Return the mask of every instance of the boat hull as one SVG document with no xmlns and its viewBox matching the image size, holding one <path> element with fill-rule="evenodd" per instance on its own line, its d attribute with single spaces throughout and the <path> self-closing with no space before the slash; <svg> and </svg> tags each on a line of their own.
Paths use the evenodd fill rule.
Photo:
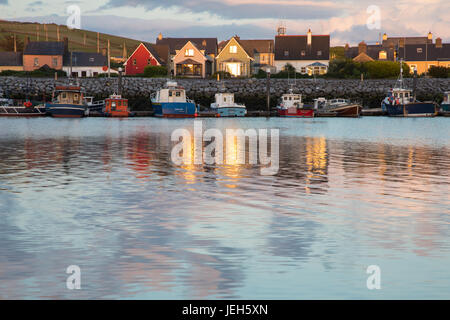
<svg viewBox="0 0 450 320">
<path fill-rule="evenodd" d="M 289 110 L 291 109 L 278 109 L 278 115 L 281 117 L 286 117 L 305 118 L 310 118 L 314 117 L 314 110 L 312 109 L 297 109 L 294 111 Z"/>
<path fill-rule="evenodd" d="M 442 103 L 444 104 L 441 104 L 441 111 L 450 112 L 450 104 L 446 103 Z"/>
<path fill-rule="evenodd" d="M 4 106 L 0 106 L 0 117 L 39 117 L 46 116 L 46 111 L 45 107 L 32 107 L 30 108 L 24 107 Z"/>
<path fill-rule="evenodd" d="M 46 109 L 49 114 L 53 117 L 58 118 L 80 118 L 85 116 L 86 108 L 84 105 L 66 104 L 55 104 L 47 103 L 46 105 Z"/>
<path fill-rule="evenodd" d="M 223 117 L 244 117 L 246 114 L 246 110 L 245 108 L 233 107 L 222 107 L 216 109 L 217 111 L 218 116 Z"/>
<path fill-rule="evenodd" d="M 423 102 L 415 102 L 415 103 L 395 105 L 385 104 L 383 106 L 386 110 L 389 116 L 406 117 L 432 117 L 437 115 L 437 109 L 435 104 L 430 102 L 431 103 Z"/>
<path fill-rule="evenodd" d="M 330 108 L 328 111 L 332 113 L 335 113 L 337 117 L 359 117 L 362 107 L 359 105 L 356 104 L 352 105 L 345 106 Z"/>
<path fill-rule="evenodd" d="M 197 117 L 196 106 L 194 103 L 185 102 L 181 102 L 157 103 L 153 102 L 152 104 L 154 109 L 154 114 L 156 117 L 173 118 L 188 118 Z"/>
</svg>

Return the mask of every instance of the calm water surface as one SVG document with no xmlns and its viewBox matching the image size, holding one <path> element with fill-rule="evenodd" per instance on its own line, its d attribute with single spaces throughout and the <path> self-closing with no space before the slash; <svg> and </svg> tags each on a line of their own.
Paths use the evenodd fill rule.
<svg viewBox="0 0 450 320">
<path fill-rule="evenodd" d="M 170 160 L 172 131 L 178 128 L 192 129 L 194 120 L 128 119 L 0 119 L 0 298 L 100 298 L 187 299 L 220 298 L 266 299 L 355 298 L 370 299 L 389 298 L 450 298 L 450 118 L 398 119 L 376 117 L 356 119 L 203 119 L 203 128 L 278 128 L 280 132 L 280 170 L 276 176 L 261 176 L 258 165 L 229 165 L 175 166 Z M 79 265 L 82 273 L 82 290 L 66 290 L 66 268 L 70 265 Z M 366 285 L 368 265 L 378 265 L 381 269 L 381 290 L 368 290 Z"/>
</svg>

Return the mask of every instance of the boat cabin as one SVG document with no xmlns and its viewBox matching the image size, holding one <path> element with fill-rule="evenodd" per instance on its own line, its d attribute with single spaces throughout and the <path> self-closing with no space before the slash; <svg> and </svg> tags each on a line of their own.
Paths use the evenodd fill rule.
<svg viewBox="0 0 450 320">
<path fill-rule="evenodd" d="M 391 92 L 392 97 L 396 104 L 407 104 L 411 102 L 413 102 L 413 98 L 412 91 L 408 89 L 400 88 L 393 88 Z"/>
<path fill-rule="evenodd" d="M 284 94 L 281 96 L 281 100 L 280 107 L 281 107 L 285 109 L 294 108 L 292 107 L 300 108 L 303 106 L 302 101 L 302 95 L 300 94 L 293 93 L 291 89 L 288 93 Z"/>
<path fill-rule="evenodd" d="M 53 100 L 57 99 L 56 100 L 55 103 L 60 104 L 69 104 L 82 105 L 86 102 L 84 102 L 83 94 L 80 87 L 74 86 L 56 86 L 54 91 L 53 94 Z"/>
<path fill-rule="evenodd" d="M 444 92 L 444 95 L 442 104 L 450 104 L 450 91 L 446 91 L 448 92 Z"/>
<path fill-rule="evenodd" d="M 163 88 L 156 92 L 156 101 L 159 102 L 171 103 L 172 102 L 179 102 L 183 103 L 187 101 L 185 90 L 182 86 L 178 86 L 176 82 L 169 81 L 167 84 L 166 88 Z"/>
<path fill-rule="evenodd" d="M 325 98 L 321 97 L 320 98 L 314 99 L 314 109 L 322 109 L 326 107 L 328 102 L 327 101 Z"/>
<path fill-rule="evenodd" d="M 128 99 L 122 98 L 121 95 L 111 95 L 109 98 L 105 99 L 105 102 L 104 113 L 109 116 L 114 117 L 128 117 L 129 115 L 128 104 Z"/>
<path fill-rule="evenodd" d="M 217 105 L 233 105 L 234 103 L 234 94 L 232 93 L 219 93 L 215 94 L 215 101 Z"/>
<path fill-rule="evenodd" d="M 349 103 L 350 101 L 348 99 L 338 98 L 337 99 L 333 99 L 329 100 L 329 104 L 335 106 L 340 105 L 344 105 Z"/>
</svg>

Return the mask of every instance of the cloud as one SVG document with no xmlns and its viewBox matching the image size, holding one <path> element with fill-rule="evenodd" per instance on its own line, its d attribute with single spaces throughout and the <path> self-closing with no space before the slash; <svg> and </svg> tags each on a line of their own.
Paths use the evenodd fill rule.
<svg viewBox="0 0 450 320">
<path fill-rule="evenodd" d="M 167 0 L 163 1 L 157 0 L 109 0 L 106 4 L 100 7 L 100 10 L 121 7 L 134 6 L 132 7 L 141 6 L 148 10 L 153 10 L 157 8 L 175 8 L 181 11 L 188 11 L 194 13 L 204 12 L 221 17 L 231 19 L 256 19 L 265 18 L 294 19 L 305 18 L 310 19 L 314 18 L 319 19 L 329 18 L 335 15 L 337 10 L 342 10 L 345 6 L 329 1 L 305 1 L 283 0 L 279 1 L 271 0 L 245 0 L 241 1 L 229 0 Z"/>
<path fill-rule="evenodd" d="M 0 0 L 0 5 L 7 5 L 8 4 L 8 0 Z"/>
</svg>

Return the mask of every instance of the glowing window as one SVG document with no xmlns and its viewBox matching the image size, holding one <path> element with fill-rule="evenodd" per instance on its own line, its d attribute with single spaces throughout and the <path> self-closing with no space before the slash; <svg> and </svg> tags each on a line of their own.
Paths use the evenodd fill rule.
<svg viewBox="0 0 450 320">
<path fill-rule="evenodd" d="M 237 46 L 230 46 L 230 53 L 237 53 Z"/>
</svg>

